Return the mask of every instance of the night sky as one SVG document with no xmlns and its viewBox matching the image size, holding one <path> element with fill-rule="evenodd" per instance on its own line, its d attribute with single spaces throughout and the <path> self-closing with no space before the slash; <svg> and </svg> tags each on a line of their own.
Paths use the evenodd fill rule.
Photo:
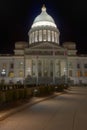
<svg viewBox="0 0 87 130">
<path fill-rule="evenodd" d="M 60 33 L 60 44 L 62 45 L 63 42 L 67 41 L 71 41 L 76 42 L 78 53 L 86 53 L 87 55 L 87 5 L 86 0 L 44 0 L 0 0 L 0 53 L 13 53 L 14 45 L 16 41 L 28 41 L 28 32 L 32 24 L 35 17 L 39 14 L 40 14 L 42 5 L 45 4 L 48 14 L 50 14 L 54 19 L 56 24 L 59 29 Z"/>
</svg>

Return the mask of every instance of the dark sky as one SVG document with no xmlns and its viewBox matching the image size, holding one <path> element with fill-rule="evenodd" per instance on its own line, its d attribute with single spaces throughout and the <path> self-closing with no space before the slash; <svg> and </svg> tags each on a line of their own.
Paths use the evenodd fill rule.
<svg viewBox="0 0 87 130">
<path fill-rule="evenodd" d="M 66 41 L 72 41 L 76 42 L 78 51 L 78 53 L 87 53 L 87 5 L 86 0 L 44 0 L 0 0 L 0 53 L 12 53 L 14 48 L 14 43 L 17 41 L 28 41 L 28 35 L 27 35 L 30 28 L 35 17 L 39 14 L 40 14 L 42 5 L 45 4 L 47 8 L 47 12 L 54 18 L 56 24 L 60 31 L 60 42 L 61 44 Z"/>
</svg>

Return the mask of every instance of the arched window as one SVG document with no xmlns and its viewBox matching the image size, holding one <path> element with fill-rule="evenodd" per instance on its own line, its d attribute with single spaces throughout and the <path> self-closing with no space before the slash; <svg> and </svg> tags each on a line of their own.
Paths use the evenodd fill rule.
<svg viewBox="0 0 87 130">
<path fill-rule="evenodd" d="M 52 31 L 52 42 L 54 42 L 54 31 Z"/>
<path fill-rule="evenodd" d="M 42 30 L 39 30 L 39 41 L 42 41 Z"/>
<path fill-rule="evenodd" d="M 57 44 L 57 33 L 55 31 L 55 41 Z"/>
<path fill-rule="evenodd" d="M 48 41 L 51 41 L 51 37 L 50 30 L 48 30 Z"/>
<path fill-rule="evenodd" d="M 33 44 L 34 42 L 34 31 L 32 34 L 32 39 L 31 40 Z"/>
<path fill-rule="evenodd" d="M 35 42 L 38 42 L 38 31 L 35 31 Z"/>
<path fill-rule="evenodd" d="M 46 30 L 43 30 L 43 41 L 44 41 L 48 40 L 46 38 Z"/>
</svg>

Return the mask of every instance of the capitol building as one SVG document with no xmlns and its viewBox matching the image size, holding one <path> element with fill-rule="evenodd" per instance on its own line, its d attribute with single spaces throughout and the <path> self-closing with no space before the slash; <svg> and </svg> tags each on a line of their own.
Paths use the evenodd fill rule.
<svg viewBox="0 0 87 130">
<path fill-rule="evenodd" d="M 41 10 L 41 12 L 34 20 L 28 33 L 29 38 L 28 42 L 21 41 L 15 43 L 14 53 L 13 55 L 9 54 L 5 55 L 0 54 L 0 83 L 4 82 L 4 83 L 8 84 L 9 83 L 17 83 L 36 84 L 36 85 L 43 84 L 60 84 L 64 83 L 79 84 L 87 84 L 87 56 L 85 55 L 77 55 L 76 43 L 71 41 L 72 42 L 64 42 L 61 47 L 60 42 L 60 32 L 55 23 L 54 19 L 48 14 L 45 6 L 43 6 Z"/>
</svg>

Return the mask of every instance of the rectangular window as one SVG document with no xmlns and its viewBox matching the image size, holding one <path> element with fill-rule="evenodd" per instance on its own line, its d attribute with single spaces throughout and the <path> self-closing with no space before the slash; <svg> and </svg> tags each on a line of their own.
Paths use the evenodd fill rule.
<svg viewBox="0 0 87 130">
<path fill-rule="evenodd" d="M 46 41 L 46 30 L 43 30 L 43 41 Z"/>
<path fill-rule="evenodd" d="M 12 62 L 10 65 L 11 70 L 12 69 L 14 68 L 14 64 Z"/>
<path fill-rule="evenodd" d="M 52 31 L 52 42 L 54 42 L 54 31 Z"/>
<path fill-rule="evenodd" d="M 84 72 L 84 76 L 87 77 L 87 72 Z"/>
<path fill-rule="evenodd" d="M 72 76 L 72 70 L 69 70 L 69 76 L 73 77 Z"/>
<path fill-rule="evenodd" d="M 23 77 L 23 71 L 19 71 L 19 77 Z"/>
<path fill-rule="evenodd" d="M 87 64 L 84 64 L 84 68 L 87 69 Z"/>
<path fill-rule="evenodd" d="M 77 66 L 78 70 L 80 68 L 80 64 L 78 62 Z"/>
<path fill-rule="evenodd" d="M 72 62 L 69 62 L 68 64 L 68 68 L 69 66 L 71 69 L 72 65 Z"/>
<path fill-rule="evenodd" d="M 39 30 L 39 41 L 42 41 L 42 30 Z"/>
<path fill-rule="evenodd" d="M 6 64 L 4 62 L 2 68 L 5 69 L 6 68 Z"/>
<path fill-rule="evenodd" d="M 6 64 L 4 62 L 2 66 L 1 76 L 4 76 L 2 77 L 6 76 Z"/>
<path fill-rule="evenodd" d="M 53 77 L 53 72 L 50 72 L 50 76 Z"/>
<path fill-rule="evenodd" d="M 14 72 L 12 71 L 10 71 L 8 76 L 11 78 L 15 77 L 14 76 Z"/>
<path fill-rule="evenodd" d="M 1 74 L 1 76 L 4 76 L 2 77 L 6 76 L 6 70 L 4 69 L 2 69 Z"/>
<path fill-rule="evenodd" d="M 34 43 L 34 31 L 32 34 L 32 38 L 31 43 Z"/>
<path fill-rule="evenodd" d="M 39 41 L 38 40 L 38 31 L 35 31 L 35 42 Z"/>
<path fill-rule="evenodd" d="M 51 41 L 51 37 L 50 30 L 48 30 L 48 41 Z"/>
<path fill-rule="evenodd" d="M 57 33 L 55 31 L 55 41 L 57 44 Z"/>
<path fill-rule="evenodd" d="M 82 72 L 81 71 L 77 71 L 77 76 L 80 77 L 82 76 Z"/>
</svg>

